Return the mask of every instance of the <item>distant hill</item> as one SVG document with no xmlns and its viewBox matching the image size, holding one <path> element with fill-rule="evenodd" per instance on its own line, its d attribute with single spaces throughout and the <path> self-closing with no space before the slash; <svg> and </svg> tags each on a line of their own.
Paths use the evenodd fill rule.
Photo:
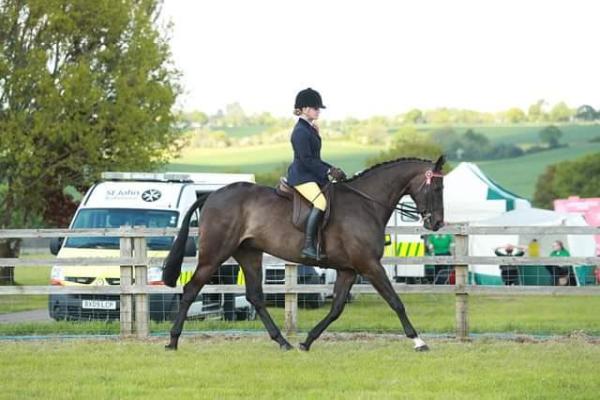
<svg viewBox="0 0 600 400">
<path fill-rule="evenodd" d="M 561 161 L 575 159 L 587 154 L 600 151 L 600 142 L 592 140 L 600 138 L 600 124 L 564 124 L 557 126 L 564 132 L 560 142 L 569 146 L 515 158 L 485 161 L 474 161 L 494 180 L 511 191 L 526 198 L 532 198 L 537 178 L 548 165 Z M 267 172 L 290 162 L 293 153 L 288 142 L 276 144 L 231 148 L 205 148 L 185 149 L 181 158 L 173 160 L 165 169 L 171 171 L 194 171 L 251 172 L 258 173 Z M 485 135 L 494 143 L 514 144 L 525 148 L 539 143 L 539 131 L 548 125 L 542 124 L 524 124 L 520 125 L 457 125 L 452 127 L 459 135 L 470 129 Z M 341 166 L 349 173 L 355 173 L 365 168 L 365 160 L 383 150 L 384 146 L 362 145 L 347 141 L 325 139 L 323 149 L 323 158 L 333 164 Z M 224 129 L 227 134 L 237 138 L 259 134 L 267 128 L 263 126 L 231 128 Z M 418 125 L 417 128 L 424 133 L 443 128 L 442 126 Z"/>
</svg>

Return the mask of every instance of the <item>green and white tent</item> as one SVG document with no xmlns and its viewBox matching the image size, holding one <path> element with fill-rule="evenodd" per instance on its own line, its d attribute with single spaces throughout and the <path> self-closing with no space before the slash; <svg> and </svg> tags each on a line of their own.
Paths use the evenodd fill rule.
<svg viewBox="0 0 600 400">
<path fill-rule="evenodd" d="M 444 177 L 444 197 L 445 221 L 449 223 L 465 223 L 483 220 L 495 217 L 505 212 L 518 209 L 531 208 L 530 202 L 503 188 L 483 173 L 476 164 L 468 162 L 462 162 Z"/>
</svg>

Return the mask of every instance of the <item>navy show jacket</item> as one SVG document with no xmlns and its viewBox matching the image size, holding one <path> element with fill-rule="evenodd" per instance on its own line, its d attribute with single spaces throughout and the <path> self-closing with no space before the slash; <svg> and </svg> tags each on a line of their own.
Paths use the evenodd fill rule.
<svg viewBox="0 0 600 400">
<path fill-rule="evenodd" d="M 287 183 L 294 186 L 309 182 L 315 182 L 321 187 L 325 185 L 328 181 L 327 173 L 331 165 L 321 160 L 320 154 L 321 146 L 321 139 L 315 128 L 307 121 L 302 118 L 300 118 L 294 128 L 291 137 L 291 141 L 294 153 L 294 159 L 288 170 Z"/>
</svg>

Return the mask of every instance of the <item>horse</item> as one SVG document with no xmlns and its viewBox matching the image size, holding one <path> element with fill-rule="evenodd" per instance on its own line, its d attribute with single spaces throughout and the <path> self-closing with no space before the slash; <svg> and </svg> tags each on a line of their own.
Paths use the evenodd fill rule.
<svg viewBox="0 0 600 400">
<path fill-rule="evenodd" d="M 402 158 L 378 164 L 355 175 L 347 180 L 330 184 L 335 193 L 332 199 L 330 219 L 322 234 L 327 258 L 313 261 L 312 265 L 336 269 L 337 275 L 333 290 L 333 299 L 330 311 L 308 334 L 306 340 L 298 345 L 301 350 L 308 351 L 313 343 L 331 323 L 341 315 L 351 289 L 359 274 L 366 278 L 397 314 L 407 337 L 413 340 L 416 352 L 428 350 L 428 346 L 419 336 L 409 320 L 404 305 L 395 291 L 380 261 L 384 251 L 386 225 L 402 196 L 410 195 L 415 203 L 414 212 L 421 215 L 426 229 L 436 231 L 444 225 L 442 166 L 446 160 L 441 155 L 436 162 L 413 158 Z M 238 262 L 245 276 L 246 298 L 255 308 L 271 338 L 284 350 L 293 349 L 292 345 L 286 340 L 266 309 L 262 287 L 262 255 L 266 252 L 278 258 L 296 263 L 307 263 L 300 256 L 305 235 L 292 225 L 292 201 L 278 195 L 274 188 L 238 181 L 198 198 L 186 214 L 163 268 L 162 279 L 167 286 L 175 287 L 179 276 L 189 229 L 190 218 L 197 208 L 201 209 L 198 231 L 198 263 L 192 278 L 184 287 L 179 310 L 170 332 L 170 343 L 164 347 L 168 350 L 176 350 L 189 307 L 200 291 L 223 262 L 232 257 Z"/>
</svg>

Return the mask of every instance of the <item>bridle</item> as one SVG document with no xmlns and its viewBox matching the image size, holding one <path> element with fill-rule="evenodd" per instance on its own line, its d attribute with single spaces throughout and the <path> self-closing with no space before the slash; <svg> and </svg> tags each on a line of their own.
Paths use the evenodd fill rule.
<svg viewBox="0 0 600 400">
<path fill-rule="evenodd" d="M 418 219 L 419 215 L 426 221 L 431 219 L 433 212 L 438 210 L 433 210 L 433 192 L 431 189 L 431 185 L 433 178 L 443 178 L 443 174 L 428 169 L 425 173 L 425 178 L 422 184 L 420 185 L 418 190 L 426 190 L 425 197 L 426 195 L 426 209 L 424 210 L 414 206 L 406 204 L 394 205 L 394 209 L 400 212 L 402 216 L 411 218 L 412 219 Z M 366 193 L 344 182 L 340 182 L 347 188 L 361 196 L 384 208 L 388 209 L 391 207 L 385 204 Z M 401 191 L 404 194 L 408 185 Z"/>
</svg>

